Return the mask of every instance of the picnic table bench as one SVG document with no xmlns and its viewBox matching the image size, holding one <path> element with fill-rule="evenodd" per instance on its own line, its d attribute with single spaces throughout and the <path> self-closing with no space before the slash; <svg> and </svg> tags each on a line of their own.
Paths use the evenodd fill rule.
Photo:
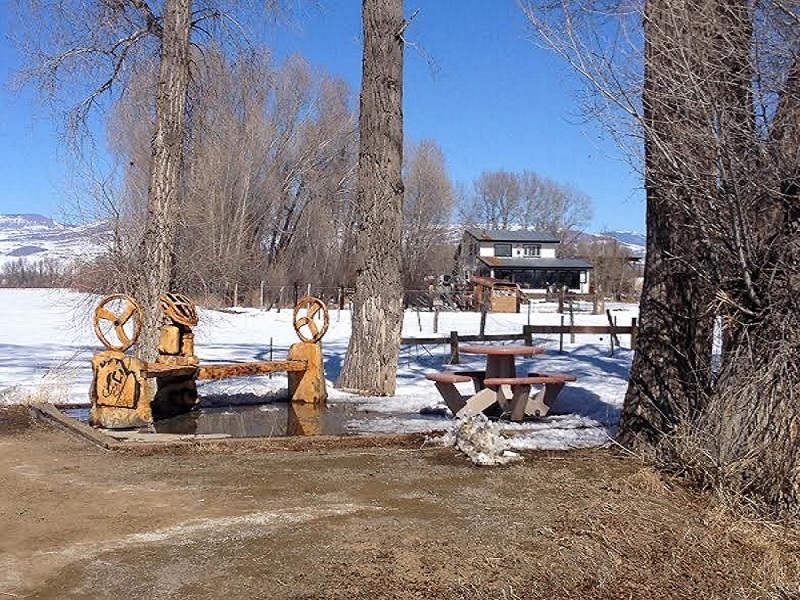
<svg viewBox="0 0 800 600">
<path fill-rule="evenodd" d="M 570 375 L 537 373 L 529 373 L 528 377 L 506 377 L 488 378 L 484 380 L 485 385 L 491 387 L 498 387 L 498 396 L 502 395 L 507 404 L 507 408 L 510 412 L 510 420 L 515 421 L 521 421 L 525 416 L 542 417 L 547 415 L 553 402 L 566 383 L 576 381 L 576 377 Z M 531 396 L 531 388 L 534 384 L 543 386 L 535 395 Z"/>
</svg>

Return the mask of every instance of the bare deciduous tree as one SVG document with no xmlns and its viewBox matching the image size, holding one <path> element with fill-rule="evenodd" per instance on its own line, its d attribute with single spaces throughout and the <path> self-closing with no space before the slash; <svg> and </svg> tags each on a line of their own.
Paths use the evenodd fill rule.
<svg viewBox="0 0 800 600">
<path fill-rule="evenodd" d="M 523 213 L 521 202 L 520 182 L 516 174 L 504 171 L 482 172 L 473 182 L 471 192 L 466 199 L 462 199 L 462 203 L 467 205 L 462 208 L 467 221 L 491 229 L 508 229 L 518 224 Z"/>
<path fill-rule="evenodd" d="M 592 218 L 591 201 L 586 194 L 570 186 L 561 184 L 530 171 L 519 173 L 496 171 L 482 173 L 474 180 L 471 193 L 462 198 L 462 213 L 467 222 L 493 229 L 527 228 L 557 232 L 585 227 Z"/>
<path fill-rule="evenodd" d="M 591 82 L 597 104 L 613 104 L 630 116 L 644 142 L 648 245 L 639 340 L 622 417 L 619 440 L 733 497 L 745 496 L 775 512 L 796 512 L 800 507 L 800 426 L 796 396 L 800 388 L 797 335 L 800 330 L 792 287 L 797 276 L 798 162 L 800 100 L 797 78 L 800 49 L 800 5 L 796 2 L 749 3 L 737 0 L 699 0 L 688 3 L 648 0 L 642 5 L 585 5 L 579 9 L 566 2 L 546 7 L 526 2 L 526 11 L 544 38 L 570 60 Z M 712 326 L 716 317 L 724 344 L 717 369 L 712 368 Z M 645 27 L 637 34 L 637 17 Z M 625 47 L 624 56 L 612 53 Z"/>
<path fill-rule="evenodd" d="M 453 267 L 454 246 L 449 220 L 455 204 L 452 186 L 447 173 L 444 155 L 440 147 L 432 140 L 423 140 L 406 151 L 407 164 L 404 175 L 405 192 L 403 208 L 403 240 L 402 244 L 403 282 L 405 289 L 424 289 L 426 277 L 449 273 Z"/>
<path fill-rule="evenodd" d="M 569 185 L 560 184 L 550 179 L 541 177 L 530 171 L 525 171 L 519 175 L 523 216 L 522 223 L 526 228 L 559 232 L 566 232 L 572 230 L 580 230 L 590 223 L 592 216 L 592 206 L 590 197 L 585 193 Z"/>
<path fill-rule="evenodd" d="M 402 0 L 362 0 L 362 15 L 364 40 L 362 84 L 360 105 L 359 128 L 360 139 L 356 227 L 357 260 L 355 293 L 353 299 L 352 333 L 342 372 L 336 384 L 341 388 L 376 395 L 394 394 L 403 314 L 401 272 L 402 199 L 404 191 L 402 177 L 403 131 L 402 107 L 403 39 L 404 22 Z"/>
<path fill-rule="evenodd" d="M 77 98 L 77 103 L 68 112 L 73 130 L 86 123 L 89 112 L 109 95 L 125 95 L 133 68 L 156 53 L 158 66 L 153 107 L 154 114 L 146 214 L 138 255 L 132 263 L 136 266 L 133 287 L 143 309 L 145 322 L 144 333 L 138 345 L 140 353 L 152 357 L 156 351 L 157 326 L 161 318 L 158 298 L 161 293 L 172 288 L 175 272 L 175 246 L 185 140 L 187 95 L 190 77 L 190 39 L 193 30 L 198 30 L 210 19 L 221 19 L 225 14 L 211 7 L 193 8 L 192 0 L 167 0 L 157 5 L 144 0 L 94 1 L 75 1 L 41 5 L 30 0 L 22 9 L 24 16 L 32 17 L 37 26 L 32 37 L 23 41 L 23 48 L 31 58 L 32 67 L 27 73 L 51 99 Z"/>
<path fill-rule="evenodd" d="M 299 282 L 332 287 L 345 283 L 343 266 L 348 262 L 347 227 L 354 197 L 355 118 L 350 107 L 350 89 L 343 82 L 313 75 L 302 57 L 294 56 L 281 65 L 273 65 L 268 51 L 255 48 L 230 57 L 213 47 L 194 57 L 193 98 L 185 158 L 185 191 L 182 197 L 177 252 L 180 257 L 175 273 L 181 289 L 204 298 L 232 301 L 235 288 L 242 299 L 258 290 L 261 281 L 276 287 Z M 154 76 L 149 70 L 133 81 L 128 100 L 115 106 L 113 146 L 126 166 L 128 210 L 124 216 L 129 229 L 136 229 L 144 210 L 139 198 L 148 161 L 146 132 L 150 130 L 147 92 Z"/>
</svg>

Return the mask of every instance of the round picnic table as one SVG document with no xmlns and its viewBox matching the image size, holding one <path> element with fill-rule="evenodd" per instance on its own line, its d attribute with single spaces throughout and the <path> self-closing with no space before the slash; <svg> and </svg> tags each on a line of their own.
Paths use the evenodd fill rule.
<svg viewBox="0 0 800 600">
<path fill-rule="evenodd" d="M 510 377 L 516 377 L 515 356 L 531 356 L 545 353 L 545 349 L 534 346 L 486 345 L 467 345 L 458 347 L 460 353 L 480 355 L 487 355 L 487 361 L 485 378 Z"/>
</svg>

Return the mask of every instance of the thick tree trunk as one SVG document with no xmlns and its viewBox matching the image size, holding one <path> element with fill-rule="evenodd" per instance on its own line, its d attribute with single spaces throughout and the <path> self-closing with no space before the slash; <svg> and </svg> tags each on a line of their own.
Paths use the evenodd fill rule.
<svg viewBox="0 0 800 600">
<path fill-rule="evenodd" d="M 357 269 L 355 293 L 353 299 L 352 334 L 342 372 L 337 384 L 340 388 L 373 395 L 390 395 L 394 393 L 402 323 L 401 247 L 403 186 L 401 174 L 403 137 L 402 112 L 403 26 L 402 0 L 364 0 L 362 7 L 364 42 L 362 85 L 360 100 L 360 136 L 357 219 Z"/>
<path fill-rule="evenodd" d="M 645 452 L 651 451 L 682 422 L 701 409 L 709 392 L 713 317 L 709 307 L 713 298 L 706 276 L 703 241 L 692 224 L 698 198 L 706 195 L 713 182 L 707 180 L 712 169 L 704 142 L 709 120 L 706 106 L 700 101 L 695 90 L 679 92 L 679 82 L 689 76 L 686 65 L 701 68 L 702 57 L 693 56 L 687 29 L 692 23 L 689 7 L 663 0 L 648 0 L 645 9 L 645 84 L 643 97 L 645 128 L 645 181 L 647 204 L 647 251 L 644 286 L 640 304 L 640 328 L 630 381 L 621 417 L 618 439 L 623 445 Z"/>
<path fill-rule="evenodd" d="M 191 18 L 191 0 L 166 0 L 164 9 L 158 85 L 157 86 L 155 131 L 152 141 L 152 158 L 145 231 L 142 243 L 140 277 L 136 289 L 136 295 L 145 314 L 145 324 L 138 352 L 145 358 L 154 358 L 161 316 L 159 305 L 159 294 L 170 291 L 175 267 L 175 243 L 179 216 L 178 205 L 186 126 L 186 108 L 189 78 L 189 61 Z"/>
</svg>

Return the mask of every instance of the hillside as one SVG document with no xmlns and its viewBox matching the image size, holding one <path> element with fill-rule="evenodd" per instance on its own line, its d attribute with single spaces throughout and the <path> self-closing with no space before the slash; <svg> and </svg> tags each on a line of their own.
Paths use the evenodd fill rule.
<svg viewBox="0 0 800 600">
<path fill-rule="evenodd" d="M 110 232 L 107 222 L 97 222 L 81 225 L 65 225 L 45 216 L 34 214 L 0 215 L 0 265 L 23 258 L 30 261 L 49 259 L 66 262 L 78 259 L 88 259 L 98 255 L 103 251 L 110 237 Z"/>
<path fill-rule="evenodd" d="M 64 225 L 48 217 L 36 214 L 10 214 L 0 216 L 0 268 L 5 263 L 22 258 L 33 261 L 52 259 L 59 261 L 70 261 L 76 259 L 89 259 L 103 252 L 110 238 L 110 231 L 108 223 L 100 221 L 82 225 Z M 645 236 L 639 232 L 625 231 L 607 231 L 600 233 L 581 233 L 580 239 L 592 240 L 613 239 L 631 251 L 633 256 L 641 257 L 645 256 Z M 454 241 L 458 240 L 458 235 L 454 235 Z"/>
</svg>

